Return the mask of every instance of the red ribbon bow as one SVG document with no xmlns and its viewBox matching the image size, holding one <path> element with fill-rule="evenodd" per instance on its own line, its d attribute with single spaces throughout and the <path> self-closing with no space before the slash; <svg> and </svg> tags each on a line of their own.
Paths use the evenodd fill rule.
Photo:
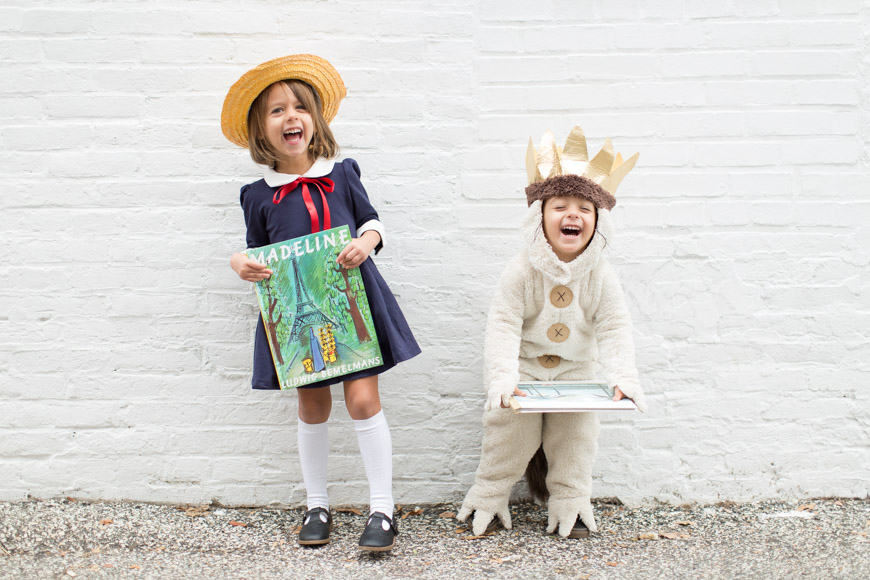
<svg viewBox="0 0 870 580">
<path fill-rule="evenodd" d="M 320 192 L 323 205 L 324 217 L 323 230 L 327 230 L 331 228 L 330 212 L 325 193 L 330 193 L 334 191 L 334 181 L 326 177 L 311 178 L 305 177 L 298 177 L 296 180 L 279 188 L 274 194 L 273 199 L 273 204 L 279 204 L 285 196 L 289 194 L 293 191 L 300 185 L 302 186 L 302 195 L 311 220 L 311 234 L 320 231 L 320 222 L 318 214 L 309 191 L 308 184 L 314 184 Z"/>
</svg>

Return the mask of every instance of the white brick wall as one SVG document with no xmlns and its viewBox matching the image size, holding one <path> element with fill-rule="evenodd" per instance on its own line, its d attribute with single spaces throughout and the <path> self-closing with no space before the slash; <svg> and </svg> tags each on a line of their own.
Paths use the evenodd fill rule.
<svg viewBox="0 0 870 580">
<path fill-rule="evenodd" d="M 0 269 L 0 499 L 55 496 L 244 504 L 298 504 L 304 497 L 295 451 L 296 395 L 253 392 L 248 387 L 254 307 L 251 289 L 228 269 L 228 255 L 244 243 L 238 188 L 259 173 L 243 152 L 223 140 L 218 123 L 224 91 L 243 71 L 264 60 L 292 52 L 315 52 L 333 61 L 350 89 L 333 127 L 346 155 L 360 160 L 365 182 L 389 232 L 388 248 L 378 260 L 425 350 L 423 355 L 382 377 L 382 396 L 393 429 L 397 500 L 407 503 L 458 499 L 471 484 L 480 442 L 482 332 L 494 281 L 518 245 L 516 227 L 523 210 L 524 144 L 550 127 L 562 140 L 572 124 L 581 122 L 594 148 L 609 134 L 622 152 L 641 151 L 640 163 L 620 191 L 612 250 L 635 318 L 640 370 L 652 405 L 646 416 L 605 419 L 595 494 L 633 502 L 742 500 L 776 496 L 866 496 L 870 477 L 870 362 L 868 140 L 870 133 L 870 5 L 865 1 L 632 1 L 504 0 L 243 2 L 6 0 L 0 8 L 0 170 L 4 268 Z M 336 388 L 330 470 L 334 503 L 365 503 L 368 494 L 352 428 Z"/>
</svg>

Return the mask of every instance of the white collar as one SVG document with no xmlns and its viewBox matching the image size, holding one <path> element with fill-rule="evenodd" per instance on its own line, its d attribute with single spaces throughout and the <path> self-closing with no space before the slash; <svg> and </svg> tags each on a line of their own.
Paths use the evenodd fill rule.
<svg viewBox="0 0 870 580">
<path fill-rule="evenodd" d="M 293 174 L 288 174 L 276 172 L 272 167 L 267 167 L 264 173 L 264 179 L 268 186 L 273 187 L 279 187 L 291 183 L 297 179 L 301 175 Z M 328 175 L 332 172 L 335 162 L 335 160 L 318 157 L 308 171 L 302 176 L 314 178 Z"/>
</svg>

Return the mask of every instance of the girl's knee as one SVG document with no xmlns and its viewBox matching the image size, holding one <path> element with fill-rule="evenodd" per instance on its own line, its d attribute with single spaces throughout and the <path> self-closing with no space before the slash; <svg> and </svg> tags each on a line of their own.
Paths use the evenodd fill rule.
<svg viewBox="0 0 870 580">
<path fill-rule="evenodd" d="M 322 423 L 328 420 L 331 411 L 332 403 L 331 394 L 328 387 L 313 389 L 301 389 L 298 391 L 299 395 L 299 417 L 304 423 L 313 424 Z"/>
<path fill-rule="evenodd" d="M 358 394 L 354 396 L 346 397 L 346 406 L 352 419 L 357 420 L 367 419 L 377 414 L 381 409 L 379 398 L 375 392 L 374 396 L 366 394 Z"/>
<path fill-rule="evenodd" d="M 378 413 L 381 409 L 378 388 L 377 376 L 373 376 L 349 381 L 346 381 L 344 385 L 345 399 L 346 406 L 352 419 L 357 420 L 367 419 Z"/>
</svg>

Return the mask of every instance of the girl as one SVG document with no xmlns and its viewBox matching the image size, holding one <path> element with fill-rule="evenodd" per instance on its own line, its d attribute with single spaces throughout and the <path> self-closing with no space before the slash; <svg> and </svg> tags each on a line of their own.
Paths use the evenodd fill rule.
<svg viewBox="0 0 870 580">
<path fill-rule="evenodd" d="M 598 420 L 594 413 L 515 414 L 506 407 L 509 395 L 523 395 L 516 387 L 521 380 L 580 380 L 593 378 L 603 372 L 615 389 L 614 400 L 629 396 L 642 411 L 645 405 L 635 366 L 631 323 L 617 277 L 601 254 L 611 233 L 610 209 L 617 203 L 612 193 L 637 161 L 637 154 L 623 164 L 608 139 L 602 151 L 589 162 L 585 137 L 579 127 L 574 127 L 563 150 L 556 147 L 551 133 L 546 134 L 537 153 L 530 141 L 527 162 L 530 185 L 525 189 L 529 208 L 522 225 L 527 247 L 509 263 L 498 284 L 488 318 L 484 349 L 484 378 L 487 395 L 481 460 L 472 486 L 457 517 L 464 522 L 473 512 L 472 529 L 477 536 L 497 528 L 496 515 L 506 528 L 511 528 L 508 500 L 512 488 L 526 470 L 532 494 L 548 501 L 548 534 L 557 530 L 562 537 L 583 538 L 596 529 L 590 500 L 592 467 L 597 451 Z"/>
<path fill-rule="evenodd" d="M 241 202 L 247 228 L 247 247 L 259 247 L 346 224 L 354 237 L 337 258 L 344 268 L 360 268 L 382 355 L 383 365 L 296 388 L 299 396 L 298 444 L 308 508 L 297 540 L 304 546 L 328 544 L 332 521 L 327 493 L 328 420 L 332 403 L 329 385 L 343 379 L 346 405 L 354 424 L 370 489 L 370 514 L 358 545 L 362 550 L 389 551 L 398 532 L 393 517 L 391 436 L 378 394 L 378 375 L 421 352 L 391 292 L 368 254 L 382 248 L 384 230 L 360 180 L 360 170 L 355 160 L 334 161 L 339 149 L 328 125 L 346 93 L 342 79 L 330 63 L 316 56 L 301 54 L 270 60 L 245 73 L 229 90 L 224 103 L 221 120 L 223 133 L 231 142 L 249 149 L 253 161 L 266 166 L 264 178 L 241 188 Z M 262 316 L 256 328 L 252 385 L 254 389 L 279 389 L 279 385 L 268 344 Z M 273 271 L 238 252 L 231 257 L 231 267 L 243 280 L 254 282 L 268 278 Z"/>
</svg>

